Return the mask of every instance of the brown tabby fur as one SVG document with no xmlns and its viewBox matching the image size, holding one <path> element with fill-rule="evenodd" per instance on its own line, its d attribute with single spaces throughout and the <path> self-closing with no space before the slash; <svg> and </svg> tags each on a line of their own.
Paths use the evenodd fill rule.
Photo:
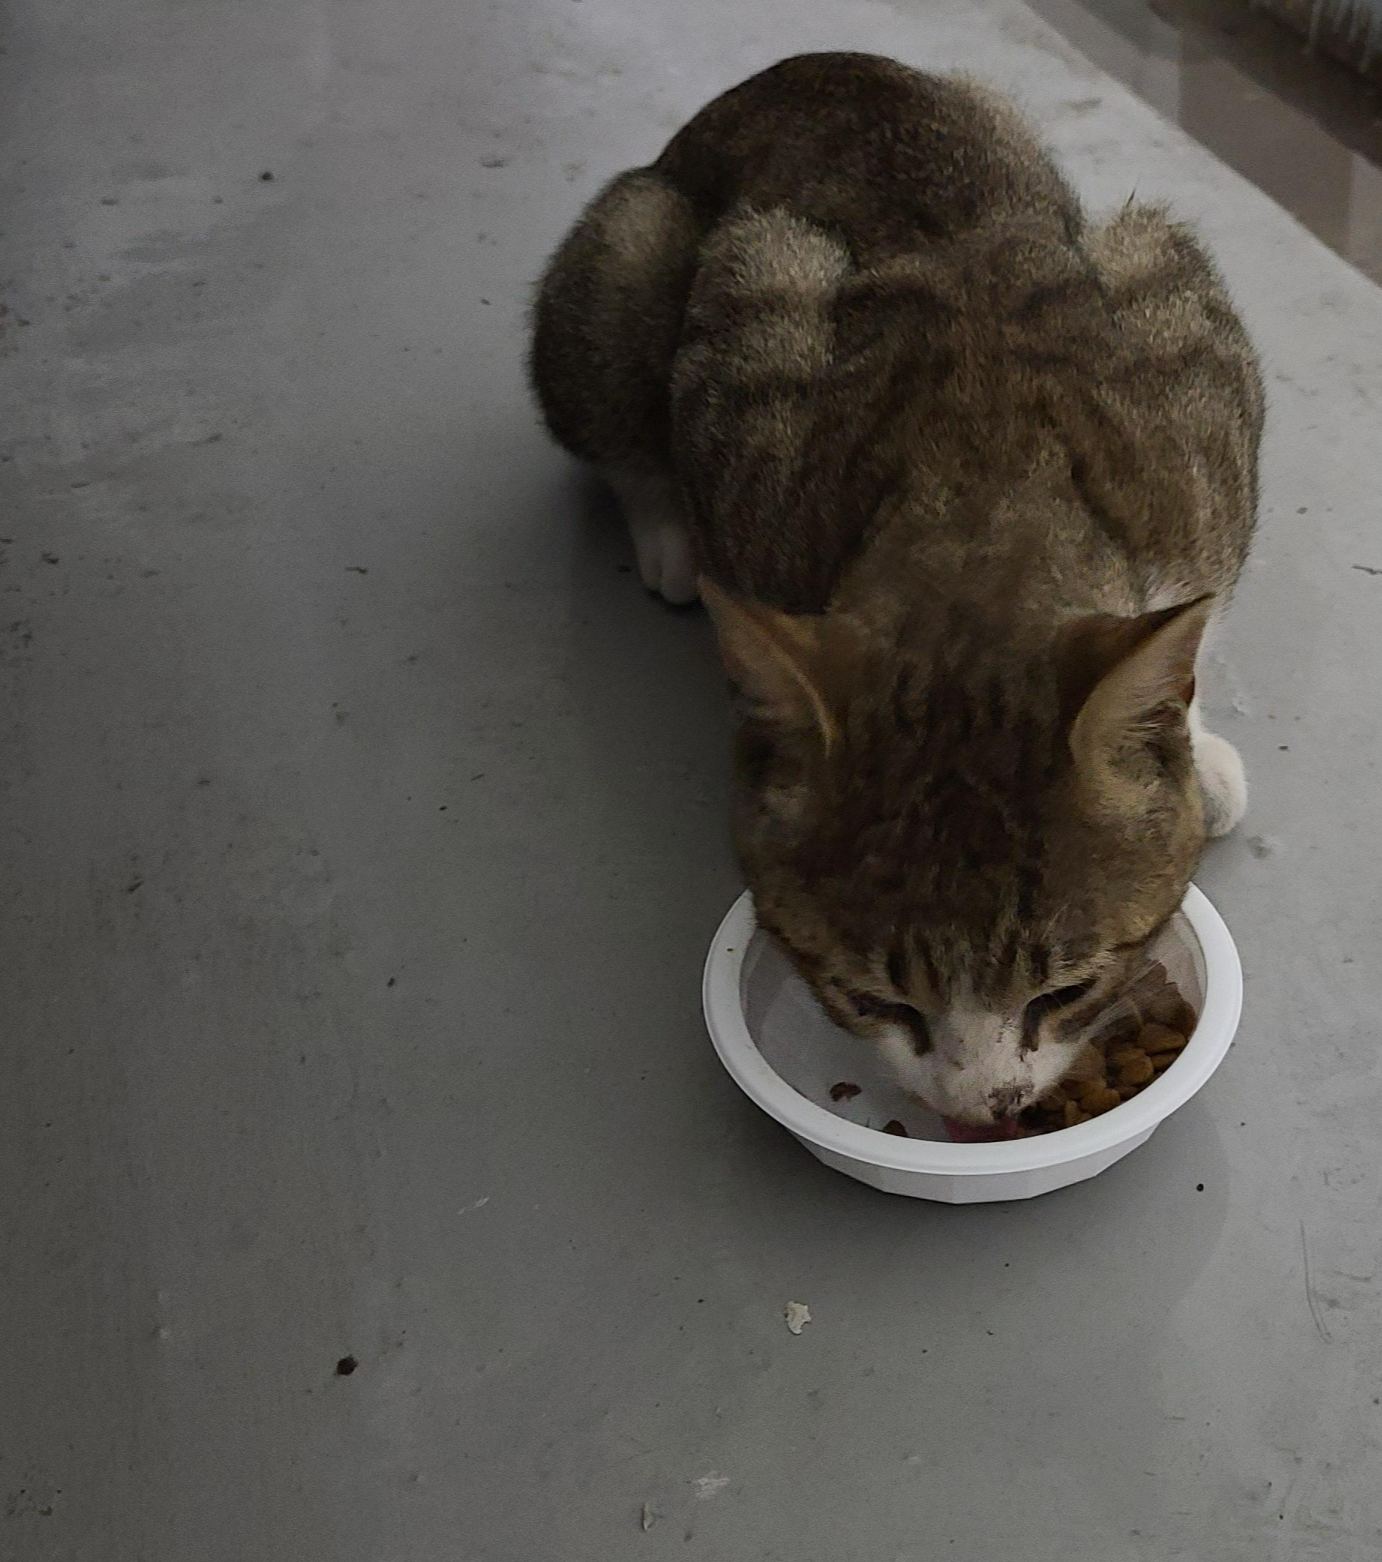
<svg viewBox="0 0 1382 1562">
<path fill-rule="evenodd" d="M 906 1079 L 940 1109 L 978 1122 L 1007 1115 L 1065 1072 L 1088 1022 L 1179 902 L 1206 839 L 1205 805 L 1187 718 L 1201 633 L 1240 573 L 1253 531 L 1262 400 L 1255 358 L 1214 266 L 1193 236 L 1156 207 L 1131 205 L 1094 227 L 1046 153 L 1006 103 L 979 87 L 863 55 L 789 59 L 716 99 L 677 134 L 654 165 L 619 176 L 591 206 L 551 262 L 538 297 L 531 369 L 547 424 L 569 450 L 616 473 L 665 479 L 679 499 L 742 708 L 737 839 L 759 913 L 838 1020 L 888 1043 Z M 1089 995 L 1027 1004 L 1094 978 Z"/>
</svg>

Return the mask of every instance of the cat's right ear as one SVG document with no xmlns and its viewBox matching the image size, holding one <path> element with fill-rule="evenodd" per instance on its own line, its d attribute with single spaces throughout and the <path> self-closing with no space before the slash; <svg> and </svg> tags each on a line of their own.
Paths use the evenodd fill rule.
<svg viewBox="0 0 1382 1562">
<path fill-rule="evenodd" d="M 816 732 L 828 751 L 838 736 L 838 726 L 825 690 L 831 620 L 825 615 L 788 613 L 733 597 L 702 575 L 699 590 L 717 631 L 722 660 L 730 677 L 759 719 L 781 729 Z"/>
<path fill-rule="evenodd" d="M 1081 698 L 1070 732 L 1070 746 L 1079 764 L 1096 774 L 1168 728 L 1184 728 L 1187 709 L 1194 695 L 1196 661 L 1205 630 L 1217 603 L 1210 596 L 1183 605 L 1133 618 L 1093 617 L 1074 625 L 1067 667 Z"/>
</svg>

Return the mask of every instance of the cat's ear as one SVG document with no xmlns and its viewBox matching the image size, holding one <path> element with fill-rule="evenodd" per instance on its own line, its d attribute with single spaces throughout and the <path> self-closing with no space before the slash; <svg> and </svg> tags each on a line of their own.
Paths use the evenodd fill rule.
<svg viewBox="0 0 1382 1562">
<path fill-rule="evenodd" d="M 1097 769 L 1182 720 L 1195 692 L 1195 663 L 1205 631 L 1216 604 L 1211 596 L 1190 603 L 1128 619 L 1104 617 L 1083 620 L 1073 628 L 1069 667 L 1082 696 L 1070 730 L 1070 746 L 1077 762 Z"/>
<path fill-rule="evenodd" d="M 715 623 L 722 659 L 731 679 L 762 720 L 780 728 L 816 732 L 828 750 L 838 736 L 838 727 L 828 694 L 834 623 L 828 615 L 796 615 L 735 598 L 703 576 L 700 582 L 701 597 Z"/>
</svg>

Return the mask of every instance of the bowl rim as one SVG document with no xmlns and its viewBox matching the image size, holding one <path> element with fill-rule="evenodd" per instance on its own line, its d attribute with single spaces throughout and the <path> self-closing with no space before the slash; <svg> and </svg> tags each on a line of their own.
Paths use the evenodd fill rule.
<svg viewBox="0 0 1382 1562">
<path fill-rule="evenodd" d="M 712 1043 L 727 1072 L 751 1100 L 798 1137 L 835 1154 L 882 1168 L 933 1176 L 962 1177 L 1028 1173 L 1096 1156 L 1147 1134 L 1200 1090 L 1221 1063 L 1233 1039 L 1242 1012 L 1242 972 L 1236 945 L 1224 921 L 1204 893 L 1190 884 L 1180 908 L 1199 944 L 1205 969 L 1204 1002 L 1195 1031 L 1175 1065 L 1121 1106 L 1074 1127 L 1021 1139 L 965 1144 L 897 1137 L 842 1119 L 801 1094 L 773 1070 L 756 1047 L 743 1014 L 740 985 L 743 963 L 757 928 L 751 892 L 744 890 L 723 918 L 706 958 L 702 988 L 703 1012 Z"/>
</svg>

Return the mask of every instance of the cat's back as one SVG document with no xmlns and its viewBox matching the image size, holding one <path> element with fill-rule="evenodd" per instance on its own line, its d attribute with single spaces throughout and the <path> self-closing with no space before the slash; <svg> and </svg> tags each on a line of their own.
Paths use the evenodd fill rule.
<svg viewBox="0 0 1382 1562">
<path fill-rule="evenodd" d="M 957 234 L 999 214 L 1020 210 L 1070 237 L 1081 225 L 1080 205 L 1042 145 L 1003 97 L 966 79 L 926 73 L 882 57 L 853 53 L 824 53 L 790 57 L 714 99 L 673 138 L 654 168 L 689 198 L 703 221 L 710 222 L 739 205 L 789 211 L 841 235 L 857 265 Z"/>
<path fill-rule="evenodd" d="M 1093 229 L 1040 143 L 1003 99 L 968 82 L 923 74 L 872 56 L 830 55 L 788 60 L 717 99 L 673 140 L 660 164 L 695 201 L 708 228 L 674 381 L 681 466 L 710 568 L 730 588 L 788 608 L 820 608 L 853 565 L 891 582 L 965 580 L 1002 556 L 1025 581 L 1041 574 L 1042 556 L 1069 588 L 1118 612 L 1168 589 L 1224 590 L 1238 574 L 1252 532 L 1261 393 L 1254 355 L 1214 266 L 1197 240 L 1158 209 L 1133 207 Z"/>
<path fill-rule="evenodd" d="M 1263 394 L 1255 352 L 1218 271 L 1200 241 L 1158 207 L 1129 207 L 1071 247 L 1002 227 L 984 234 L 949 276 L 946 311 L 904 342 L 889 341 L 892 368 L 878 383 L 907 387 L 903 396 L 874 395 L 866 444 L 894 480 L 879 504 L 842 488 L 842 502 L 856 517 L 856 550 L 841 562 L 836 592 L 867 617 L 910 621 L 918 604 L 977 620 L 982 606 L 1001 599 L 1010 615 L 1048 626 L 1075 612 L 1128 615 L 1231 590 L 1246 560 L 1255 524 Z"/>
</svg>

